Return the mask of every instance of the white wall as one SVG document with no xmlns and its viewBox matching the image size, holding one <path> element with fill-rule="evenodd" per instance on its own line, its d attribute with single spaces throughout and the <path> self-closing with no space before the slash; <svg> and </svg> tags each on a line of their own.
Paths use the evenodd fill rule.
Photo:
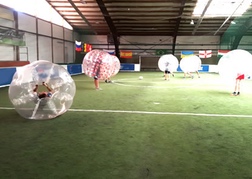
<svg viewBox="0 0 252 179">
<path fill-rule="evenodd" d="M 22 60 L 26 59 L 27 55 L 26 57 L 27 53 L 25 56 L 26 51 L 28 54 L 28 61 L 32 62 L 37 60 L 37 36 L 34 34 L 26 33 L 25 36 L 26 46 L 24 47 L 20 47 L 20 53 L 22 48 L 22 53 L 23 53 L 25 54 L 20 54 L 20 59 Z"/>
<path fill-rule="evenodd" d="M 23 30 L 29 32 L 36 33 L 36 18 L 20 12 L 18 14 L 18 29 Z"/>
<path fill-rule="evenodd" d="M 75 43 L 73 46 L 73 43 L 69 42 L 65 42 L 64 53 L 65 59 L 65 63 L 73 63 L 75 59 L 75 52 L 74 54 L 75 50 Z"/>
<path fill-rule="evenodd" d="M 37 33 L 41 35 L 50 36 L 52 36 L 52 27 L 50 22 L 47 22 L 43 20 L 39 19 L 38 20 L 38 26 Z"/>
<path fill-rule="evenodd" d="M 0 53 L 1 51 L 0 56 L 0 61 L 9 61 L 13 59 L 15 59 L 14 54 L 14 48 L 11 46 L 4 46 L 0 45 Z"/>
<path fill-rule="evenodd" d="M 53 37 L 61 39 L 63 39 L 63 34 L 64 28 L 60 26 L 54 25 L 52 25 L 53 35 L 52 33 Z"/>
<path fill-rule="evenodd" d="M 52 43 L 51 38 L 47 37 L 39 36 L 38 41 L 39 53 L 38 51 L 39 57 L 38 61 L 39 60 L 46 60 L 52 62 L 53 62 L 52 59 Z"/>
<path fill-rule="evenodd" d="M 63 42 L 64 44 L 63 40 L 54 39 L 53 42 L 53 62 L 56 63 L 63 63 L 65 62 L 64 57 L 64 46 Z"/>
<path fill-rule="evenodd" d="M 41 19 L 35 17 L 21 12 L 17 12 L 18 28 L 19 32 L 25 33 L 24 38 L 25 42 L 25 46 L 19 46 L 19 60 L 23 61 L 27 60 L 31 62 L 38 60 L 45 60 L 50 61 L 56 63 L 73 63 L 75 60 L 75 49 L 74 36 L 79 36 L 71 30 L 67 29 L 63 27 Z M 0 61 L 15 61 L 16 55 L 14 46 L 10 45 L 0 44 Z M 15 23 L 14 18 L 6 18 L 0 17 L 0 28 L 9 29 L 15 29 Z M 10 14 L 14 14 L 13 10 L 7 8 L 7 12 Z"/>
</svg>

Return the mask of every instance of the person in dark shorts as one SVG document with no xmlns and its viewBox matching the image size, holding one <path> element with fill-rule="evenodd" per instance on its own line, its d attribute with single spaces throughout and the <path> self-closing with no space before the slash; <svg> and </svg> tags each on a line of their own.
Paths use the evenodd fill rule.
<svg viewBox="0 0 252 179">
<path fill-rule="evenodd" d="M 165 80 L 170 80 L 170 75 L 171 73 L 174 77 L 174 74 L 169 70 L 169 66 L 170 64 L 168 61 L 165 65 L 164 76 Z"/>
<path fill-rule="evenodd" d="M 240 95 L 240 86 L 241 80 L 244 80 L 245 79 L 245 75 L 240 73 L 238 73 L 237 76 L 235 84 L 235 88 L 233 93 L 230 95 L 236 96 Z"/>
</svg>

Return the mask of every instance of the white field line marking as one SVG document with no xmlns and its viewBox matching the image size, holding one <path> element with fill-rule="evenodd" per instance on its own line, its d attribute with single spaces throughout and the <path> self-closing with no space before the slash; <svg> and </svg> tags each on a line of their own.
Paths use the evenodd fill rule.
<svg viewBox="0 0 252 179">
<path fill-rule="evenodd" d="M 112 113 L 122 113 L 139 114 L 146 114 L 163 115 L 173 115 L 190 116 L 197 116 L 214 117 L 228 117 L 245 118 L 252 118 L 252 115 L 244 115 L 220 114 L 213 114 L 195 113 L 189 113 L 171 112 L 158 112 L 140 111 L 133 111 L 115 110 L 104 110 L 86 109 L 68 109 L 68 111 L 73 112 L 95 112 Z M 14 110 L 14 108 L 6 107 L 0 107 L 0 110 Z"/>
<path fill-rule="evenodd" d="M 113 84 L 120 86 L 129 87 L 144 88 L 142 87 L 149 88 L 192 88 L 209 88 L 210 85 L 212 89 L 220 89 L 220 86 L 223 86 L 224 89 L 225 87 L 220 81 L 216 80 L 215 79 L 213 83 L 209 83 L 209 80 L 199 81 L 191 79 L 182 79 L 185 81 L 177 81 L 177 82 L 171 79 L 172 80 L 170 85 L 170 81 L 161 80 L 163 79 L 161 78 L 159 79 L 153 78 L 157 81 L 148 81 L 149 79 L 147 81 L 143 80 L 140 80 L 136 78 L 132 77 L 133 78 L 125 78 L 113 80 Z M 147 83 L 154 84 L 152 85 L 142 85 L 140 84 L 145 82 Z M 89 80 L 74 80 L 77 81 L 91 81 Z M 133 84 L 127 84 L 129 83 L 135 83 Z M 161 83 L 161 86 L 157 86 L 160 85 Z"/>
<path fill-rule="evenodd" d="M 217 114 L 213 114 L 195 113 L 189 113 L 171 112 L 158 112 L 140 111 L 133 111 L 115 110 L 101 110 L 83 109 L 70 109 L 67 111 L 80 112 L 97 112 L 114 113 L 123 113 L 140 114 L 148 114 L 165 115 L 175 115 L 192 116 L 198 116 L 215 117 L 235 117 L 248 118 L 252 118 L 252 115 L 241 115 Z"/>
</svg>

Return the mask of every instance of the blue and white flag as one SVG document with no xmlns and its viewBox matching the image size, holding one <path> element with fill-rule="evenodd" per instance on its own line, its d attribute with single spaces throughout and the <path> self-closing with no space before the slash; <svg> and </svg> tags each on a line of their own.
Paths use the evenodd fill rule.
<svg viewBox="0 0 252 179">
<path fill-rule="evenodd" d="M 103 49 L 103 51 L 105 51 L 109 53 L 111 55 L 115 55 L 115 50 L 109 50 Z"/>
</svg>

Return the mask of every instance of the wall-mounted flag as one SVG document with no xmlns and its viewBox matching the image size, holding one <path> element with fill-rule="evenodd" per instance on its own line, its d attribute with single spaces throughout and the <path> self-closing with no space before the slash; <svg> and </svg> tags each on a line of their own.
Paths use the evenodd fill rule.
<svg viewBox="0 0 252 179">
<path fill-rule="evenodd" d="M 194 52 L 192 51 L 181 51 L 181 58 L 182 58 L 194 55 Z"/>
<path fill-rule="evenodd" d="M 77 52 L 81 52 L 82 50 L 82 43 L 78 41 L 75 41 L 75 49 Z"/>
<path fill-rule="evenodd" d="M 212 55 L 212 50 L 202 50 L 204 51 L 199 51 L 199 57 L 202 58 L 210 58 Z"/>
<path fill-rule="evenodd" d="M 120 58 L 132 58 L 132 51 L 120 51 Z"/>
<path fill-rule="evenodd" d="M 84 43 L 83 47 L 83 51 L 86 52 L 90 52 L 92 49 L 92 45 L 85 43 Z"/>
<path fill-rule="evenodd" d="M 165 49 L 156 49 L 155 51 L 155 55 L 157 55 L 161 56 L 162 55 L 169 54 L 169 50 Z M 170 53 L 171 53 L 171 52 L 170 51 Z"/>
<path fill-rule="evenodd" d="M 218 50 L 218 57 L 221 57 L 230 51 L 231 50 Z"/>
<path fill-rule="evenodd" d="M 105 51 L 109 53 L 111 55 L 115 55 L 115 50 L 109 50 L 103 49 L 103 51 Z"/>
</svg>

